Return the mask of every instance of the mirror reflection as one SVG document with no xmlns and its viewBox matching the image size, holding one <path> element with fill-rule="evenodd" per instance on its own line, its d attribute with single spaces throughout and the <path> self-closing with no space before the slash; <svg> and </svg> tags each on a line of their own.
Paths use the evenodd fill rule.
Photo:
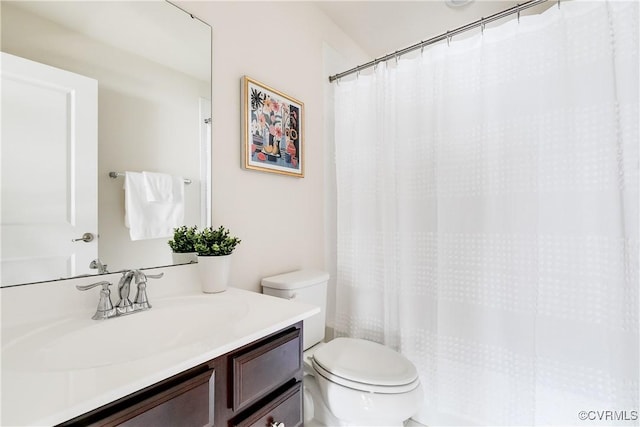
<svg viewBox="0 0 640 427">
<path fill-rule="evenodd" d="M 111 270 L 171 265 L 172 259 L 166 238 L 145 231 L 140 240 L 132 240 L 133 230 L 125 225 L 124 176 L 109 177 L 109 173 L 142 172 L 169 195 L 156 193 L 159 201 L 182 204 L 185 225 L 208 226 L 210 218 L 211 27 L 166 1 L 81 2 L 37 1 L 1 1 L 2 95 L 2 286 L 64 278 L 84 274 L 98 274 L 93 260 L 98 258 Z M 166 178 L 190 184 L 168 190 Z"/>
</svg>

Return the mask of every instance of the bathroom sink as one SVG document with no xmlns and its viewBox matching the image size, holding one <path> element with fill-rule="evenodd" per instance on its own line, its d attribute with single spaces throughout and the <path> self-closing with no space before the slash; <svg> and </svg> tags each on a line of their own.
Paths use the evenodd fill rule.
<svg viewBox="0 0 640 427">
<path fill-rule="evenodd" d="M 87 369 L 130 362 L 160 354 L 187 346 L 203 344 L 215 338 L 212 334 L 222 334 L 226 328 L 214 327 L 229 324 L 230 319 L 241 319 L 248 311 L 248 306 L 243 301 L 213 296 L 195 296 L 167 299 L 156 302 L 151 310 L 101 321 L 71 318 L 33 329 L 30 333 L 3 345 L 2 352 L 3 366 L 19 370 L 35 370 L 54 371 Z"/>
</svg>

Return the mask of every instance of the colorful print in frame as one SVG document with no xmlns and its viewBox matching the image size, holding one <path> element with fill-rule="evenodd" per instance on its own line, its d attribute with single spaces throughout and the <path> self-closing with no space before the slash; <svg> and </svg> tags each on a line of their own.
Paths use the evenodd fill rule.
<svg viewBox="0 0 640 427">
<path fill-rule="evenodd" d="M 303 125 L 304 107 L 303 103 L 283 93 L 258 82 L 244 75 L 242 82 L 243 120 L 243 166 L 247 169 L 283 174 L 303 178 L 304 174 L 304 130 Z"/>
</svg>

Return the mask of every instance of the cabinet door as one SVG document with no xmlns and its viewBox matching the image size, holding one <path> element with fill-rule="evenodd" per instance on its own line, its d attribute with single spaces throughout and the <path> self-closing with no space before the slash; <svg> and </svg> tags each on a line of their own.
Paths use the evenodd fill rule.
<svg viewBox="0 0 640 427">
<path fill-rule="evenodd" d="M 253 350 L 233 358 L 233 410 L 238 411 L 249 406 L 292 379 L 301 371 L 301 347 L 302 343 L 300 329 L 296 329 Z"/>
<path fill-rule="evenodd" d="M 127 418 L 138 412 L 142 412 L 117 425 L 123 427 L 148 427 L 152 426 L 193 427 L 206 427 L 213 426 L 213 398 L 212 394 L 213 386 L 213 371 L 209 371 L 191 380 L 172 388 L 161 394 L 141 402 L 139 408 L 134 407 L 127 411 L 123 418 Z"/>
<path fill-rule="evenodd" d="M 164 382 L 141 391 L 132 396 L 124 398 L 91 412 L 59 425 L 58 427 L 110 427 L 114 426 L 137 427 L 163 426 L 180 427 L 196 427 L 213 426 L 214 382 L 214 370 L 210 369 L 185 378 L 179 376 L 169 379 Z"/>
<path fill-rule="evenodd" d="M 302 391 L 301 382 L 299 382 L 259 409 L 254 412 L 245 419 L 232 425 L 236 427 L 269 427 L 274 424 L 277 425 L 283 425 L 286 427 L 296 427 L 302 425 L 303 420 L 302 407 Z"/>
</svg>

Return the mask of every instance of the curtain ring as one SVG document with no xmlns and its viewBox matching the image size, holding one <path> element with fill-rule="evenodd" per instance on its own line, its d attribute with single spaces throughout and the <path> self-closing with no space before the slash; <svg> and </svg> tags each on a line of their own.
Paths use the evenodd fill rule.
<svg viewBox="0 0 640 427">
<path fill-rule="evenodd" d="M 360 70 L 357 70 L 356 74 L 356 78 L 359 79 L 360 74 Z"/>
<path fill-rule="evenodd" d="M 395 59 L 396 65 L 398 65 L 399 57 L 398 53 L 397 52 L 396 50 L 395 55 Z"/>
<path fill-rule="evenodd" d="M 521 10 L 518 10 L 517 15 L 517 21 L 519 25 L 520 22 L 520 14 Z M 519 7 L 519 4 L 518 5 Z"/>
<path fill-rule="evenodd" d="M 481 20 L 481 34 L 483 37 L 484 33 L 485 27 L 484 17 L 482 17 Z"/>
<path fill-rule="evenodd" d="M 450 46 L 451 37 L 449 35 L 449 31 L 447 31 L 446 36 L 447 41 L 447 45 Z"/>
<path fill-rule="evenodd" d="M 560 8 L 560 4 L 561 0 L 557 0 L 557 6 L 559 10 Z"/>
</svg>

